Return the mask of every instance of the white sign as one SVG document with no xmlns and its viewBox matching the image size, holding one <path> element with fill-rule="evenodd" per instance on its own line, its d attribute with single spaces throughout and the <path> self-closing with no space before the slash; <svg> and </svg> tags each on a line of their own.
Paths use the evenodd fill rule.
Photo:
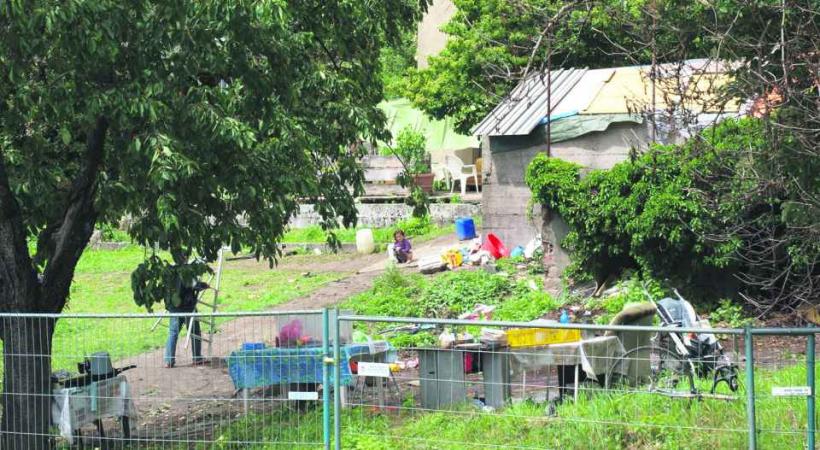
<svg viewBox="0 0 820 450">
<path fill-rule="evenodd" d="M 797 386 L 795 387 L 772 387 L 772 396 L 811 396 L 811 388 L 807 386 Z"/>
<path fill-rule="evenodd" d="M 390 365 L 385 363 L 378 363 L 360 362 L 358 365 L 358 376 L 367 376 L 387 378 L 391 377 L 390 372 Z"/>
<path fill-rule="evenodd" d="M 318 392 L 314 391 L 301 392 L 299 391 L 288 391 L 288 400 L 318 400 Z"/>
</svg>

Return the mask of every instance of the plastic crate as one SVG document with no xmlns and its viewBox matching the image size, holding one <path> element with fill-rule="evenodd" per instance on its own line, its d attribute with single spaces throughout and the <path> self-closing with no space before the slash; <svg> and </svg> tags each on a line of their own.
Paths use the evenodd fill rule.
<svg viewBox="0 0 820 450">
<path fill-rule="evenodd" d="M 578 329 L 559 329 L 537 328 L 519 328 L 507 330 L 507 338 L 509 347 L 523 347 L 538 346 L 581 341 L 581 331 Z"/>
</svg>

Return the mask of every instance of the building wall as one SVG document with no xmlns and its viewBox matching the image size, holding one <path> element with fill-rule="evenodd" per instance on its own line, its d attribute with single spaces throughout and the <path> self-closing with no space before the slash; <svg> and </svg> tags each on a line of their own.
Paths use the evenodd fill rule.
<svg viewBox="0 0 820 450">
<path fill-rule="evenodd" d="M 567 225 L 556 213 L 547 211 L 542 214 L 538 205 L 530 205 L 531 193 L 524 180 L 526 168 L 536 155 L 546 151 L 546 135 L 544 127 L 539 127 L 528 136 L 485 137 L 482 142 L 485 183 L 483 187 L 482 209 L 483 217 L 482 229 L 496 234 L 509 248 L 526 243 L 541 232 L 544 243 L 552 244 L 553 252 L 545 257 L 561 270 L 569 263 L 569 257 L 559 244 L 568 231 Z M 581 165 L 588 169 L 607 169 L 628 158 L 630 149 L 634 147 L 641 148 L 649 141 L 645 125 L 630 123 L 612 124 L 606 131 L 587 134 L 578 138 L 552 145 L 552 155 Z M 532 209 L 528 214 L 528 207 Z"/>
<path fill-rule="evenodd" d="M 433 0 L 432 4 L 430 4 L 418 27 L 416 59 L 418 68 L 424 68 L 428 67 L 428 57 L 439 53 L 446 46 L 447 40 L 447 35 L 440 30 L 441 26 L 448 22 L 456 12 L 456 8 L 451 0 Z"/>
</svg>

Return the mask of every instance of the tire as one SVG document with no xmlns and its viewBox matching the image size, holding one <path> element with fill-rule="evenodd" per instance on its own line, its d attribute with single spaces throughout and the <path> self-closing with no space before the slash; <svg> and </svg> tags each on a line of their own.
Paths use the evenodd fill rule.
<svg viewBox="0 0 820 450">
<path fill-rule="evenodd" d="M 646 390 L 671 396 L 691 396 L 697 393 L 693 373 L 692 365 L 687 359 L 668 349 L 654 345 L 638 347 L 630 350 L 611 366 L 607 373 L 606 380 L 606 389 L 611 390 L 634 390 L 639 386 L 645 386 Z"/>
</svg>

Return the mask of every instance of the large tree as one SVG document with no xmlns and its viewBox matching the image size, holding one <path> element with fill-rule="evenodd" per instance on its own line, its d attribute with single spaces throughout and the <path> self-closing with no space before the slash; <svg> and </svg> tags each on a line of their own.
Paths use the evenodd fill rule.
<svg viewBox="0 0 820 450">
<path fill-rule="evenodd" d="M 60 313 L 67 304 L 75 267 L 96 226 L 132 216 L 131 236 L 140 244 L 179 255 L 196 253 L 212 261 L 222 244 L 245 248 L 272 261 L 276 256 L 276 244 L 300 201 L 315 203 L 327 227 L 355 221 L 354 195 L 363 186 L 356 141 L 384 139 L 384 117 L 376 107 L 382 96 L 378 57 L 383 44 L 397 41 L 419 12 L 419 0 L 257 1 L 115 1 L 111 0 L 27 1 L 2 0 L 0 10 L 0 312 L 9 313 L 0 323 L 5 365 L 1 448 L 38 449 L 48 446 L 51 337 L 56 321 L 28 318 L 15 313 Z M 169 268 L 161 259 L 150 258 L 135 277 L 137 301 L 147 306 L 161 298 L 151 277 L 161 277 Z"/>
</svg>

